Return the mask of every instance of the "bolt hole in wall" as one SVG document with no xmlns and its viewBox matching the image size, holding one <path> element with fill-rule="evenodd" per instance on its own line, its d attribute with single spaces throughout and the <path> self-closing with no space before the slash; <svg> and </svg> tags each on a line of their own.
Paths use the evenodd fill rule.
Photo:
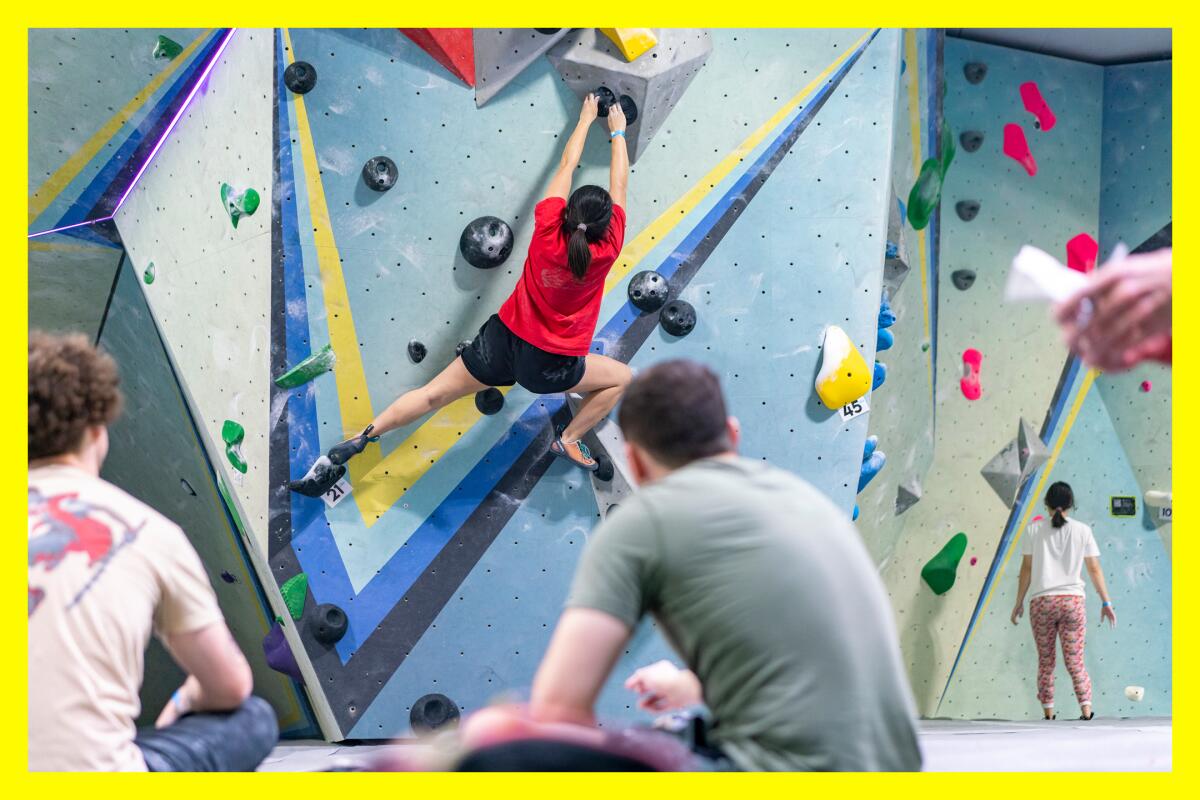
<svg viewBox="0 0 1200 800">
<path fill-rule="evenodd" d="M 1149 513 L 1111 518 L 1108 498 L 1170 491 L 1169 447 L 1145 444 L 1169 435 L 1170 371 L 1092 378 L 1070 364 L 1042 310 L 1002 304 L 1008 260 L 1026 242 L 1067 261 L 1066 242 L 1087 232 L 1104 258 L 1120 240 L 1134 247 L 1170 222 L 1170 63 L 1106 68 L 913 30 L 656 30 L 650 48 L 591 29 L 363 30 L 237 30 L 113 221 L 162 344 L 247 561 L 207 565 L 229 590 L 259 585 L 270 613 L 252 613 L 294 669 L 327 739 L 381 739 L 438 727 L 531 680 L 584 544 L 629 491 L 615 428 L 599 429 L 590 445 L 607 459 L 600 480 L 540 455 L 572 399 L 500 387 L 475 394 L 387 435 L 329 473 L 346 484 L 335 499 L 294 490 L 326 450 L 362 429 L 395 395 L 424 384 L 457 356 L 515 286 L 533 231 L 533 212 L 585 92 L 625 110 L 632 169 L 625 248 L 607 283 L 593 349 L 641 368 L 668 357 L 698 358 L 716 369 L 743 428 L 743 453 L 798 472 L 852 515 L 888 589 L 921 714 L 1022 719 L 1036 713 L 1030 636 L 1004 626 L 1015 578 L 1013 544 L 1039 501 L 1020 492 L 1046 475 L 1072 482 L 1100 543 L 1110 584 L 1139 624 L 1093 636 L 1098 703 L 1114 716 L 1170 714 L 1170 530 Z M 671 654 L 651 623 L 639 628 L 597 707 L 606 724 L 641 718 L 618 683 L 634 667 Z M 1029 429 L 1051 454 L 1001 499 L 981 470 Z M 575 183 L 607 184 L 608 136 L 602 119 L 587 142 Z M 170 474 L 173 504 L 207 497 L 203 479 Z M 67 303 L 47 289 L 86 326 L 95 294 Z M 282 586 L 304 574 L 303 594 L 287 604 Z M 40 220 L 70 209 L 69 189 Z M 33 153 L 51 174 L 63 156 Z"/>
</svg>

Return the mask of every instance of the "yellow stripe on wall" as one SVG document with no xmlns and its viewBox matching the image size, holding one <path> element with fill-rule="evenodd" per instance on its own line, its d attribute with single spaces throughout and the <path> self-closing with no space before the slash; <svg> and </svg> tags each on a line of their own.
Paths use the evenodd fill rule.
<svg viewBox="0 0 1200 800">
<path fill-rule="evenodd" d="M 910 118 L 910 125 L 913 154 L 913 171 L 914 181 L 919 177 L 922 164 L 921 139 L 921 111 L 918 78 L 920 70 L 919 56 L 916 45 L 916 30 L 907 28 L 904 33 L 908 80 L 907 82 Z M 924 334 L 924 341 L 930 342 L 930 314 L 928 280 L 927 228 L 919 231 L 914 230 L 917 236 L 922 294 Z M 931 394 L 933 390 L 933 350 L 932 345 L 926 354 L 928 380 Z"/>
</svg>

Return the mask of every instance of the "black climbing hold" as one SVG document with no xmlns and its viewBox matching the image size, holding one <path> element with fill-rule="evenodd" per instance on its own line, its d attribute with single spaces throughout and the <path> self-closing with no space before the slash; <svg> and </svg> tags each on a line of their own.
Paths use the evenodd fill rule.
<svg viewBox="0 0 1200 800">
<path fill-rule="evenodd" d="M 322 456 L 303 478 L 289 483 L 289 490 L 311 497 L 320 497 L 337 483 L 346 473 L 346 467 L 342 464 L 334 464 L 328 457 Z"/>
<path fill-rule="evenodd" d="M 331 603 L 324 603 L 316 606 L 312 615 L 309 620 L 309 626 L 313 636 L 316 640 L 326 645 L 333 645 L 342 639 L 346 632 L 348 625 L 348 620 L 344 611 L 336 605 Z"/>
<path fill-rule="evenodd" d="M 471 346 L 472 342 L 471 340 L 463 340 L 456 345 L 455 352 L 456 357 L 461 356 L 464 351 Z"/>
<path fill-rule="evenodd" d="M 221 576 L 220 576 L 224 582 L 231 584 L 236 583 L 237 581 L 236 577 L 227 571 L 222 571 Z"/>
<path fill-rule="evenodd" d="M 984 140 L 984 132 L 975 130 L 968 130 L 960 133 L 960 144 L 965 152 L 976 152 L 981 147 Z"/>
<path fill-rule="evenodd" d="M 408 355 L 414 363 L 419 363 L 427 356 L 427 347 L 421 342 L 414 339 L 409 342 L 407 346 Z"/>
<path fill-rule="evenodd" d="M 377 156 L 368 160 L 365 164 L 362 171 L 364 181 L 368 187 L 377 192 L 385 192 L 394 186 L 398 178 L 398 170 L 395 162 L 386 156 Z"/>
<path fill-rule="evenodd" d="M 973 220 L 979 212 L 980 208 L 980 202 L 973 200 L 961 200 L 956 203 L 955 208 L 957 214 L 961 220 L 969 222 Z"/>
<path fill-rule="evenodd" d="M 547 35 L 551 35 L 558 32 L 562 28 L 535 28 L 534 30 L 539 33 Z"/>
<path fill-rule="evenodd" d="M 597 480 L 604 482 L 611 481 L 615 473 L 613 462 L 606 456 L 602 454 L 598 454 L 594 457 L 598 465 L 593 473 Z"/>
<path fill-rule="evenodd" d="M 976 274 L 973 270 L 962 269 L 954 271 L 951 275 L 951 278 L 954 285 L 957 289 L 966 291 L 972 286 L 976 278 Z"/>
<path fill-rule="evenodd" d="M 660 317 L 660 323 L 663 329 L 669 334 L 679 337 L 685 336 L 692 331 L 696 323 L 696 315 L 694 307 L 688 302 L 681 300 L 673 300 L 663 308 Z"/>
<path fill-rule="evenodd" d="M 662 274 L 656 271 L 643 271 L 636 274 L 632 279 L 628 287 L 628 295 L 631 305 L 643 312 L 655 312 L 666 303 L 669 293 L 669 286 Z"/>
<path fill-rule="evenodd" d="M 473 266 L 480 269 L 490 269 L 499 266 L 507 259 L 513 247 L 514 237 L 512 230 L 506 222 L 494 216 L 484 216 L 474 220 L 465 227 L 460 237 L 459 247 L 464 258 Z"/>
<path fill-rule="evenodd" d="M 598 107 L 598 115 L 601 117 L 607 117 L 609 109 L 613 104 L 617 102 L 617 97 L 613 91 L 605 86 L 600 86 L 592 93 L 596 96 Z"/>
<path fill-rule="evenodd" d="M 617 508 L 618 510 L 619 504 L 614 503 L 607 508 L 604 514 L 604 518 L 607 519 Z"/>
<path fill-rule="evenodd" d="M 635 101 L 628 95 L 621 95 L 619 101 L 626 118 L 626 123 L 631 125 L 638 119 L 638 110 Z"/>
<path fill-rule="evenodd" d="M 983 81 L 986 76 L 988 70 L 987 65 L 981 62 L 970 62 L 965 64 L 963 69 L 966 80 L 972 84 L 978 84 Z"/>
<path fill-rule="evenodd" d="M 485 415 L 492 415 L 498 413 L 502 408 L 504 404 L 504 396 L 499 390 L 493 387 L 479 392 L 475 395 L 475 405 L 480 412 Z"/>
<path fill-rule="evenodd" d="M 306 94 L 314 88 L 317 78 L 317 73 L 315 69 L 309 62 L 297 61 L 287 67 L 284 73 L 284 82 L 288 89 L 297 94 Z"/>
<path fill-rule="evenodd" d="M 186 479 L 181 478 L 180 481 L 181 489 L 186 492 L 192 496 L 198 496 L 194 489 Z"/>
<path fill-rule="evenodd" d="M 443 728 L 457 726 L 460 716 L 460 712 L 456 704 L 446 696 L 438 693 L 423 695 L 417 701 L 413 703 L 410 714 L 410 723 L 414 733 L 418 735 L 428 734 Z"/>
</svg>

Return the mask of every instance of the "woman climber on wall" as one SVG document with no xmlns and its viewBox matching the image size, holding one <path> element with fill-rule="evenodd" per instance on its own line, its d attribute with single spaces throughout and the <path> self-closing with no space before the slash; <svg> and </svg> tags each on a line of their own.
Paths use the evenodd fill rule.
<svg viewBox="0 0 1200 800">
<path fill-rule="evenodd" d="M 1016 604 L 1010 619 L 1015 626 L 1023 612 L 1025 594 L 1032 587 L 1034 593 L 1030 603 L 1030 619 L 1038 655 L 1037 693 L 1046 719 L 1054 719 L 1054 677 L 1056 640 L 1061 639 L 1064 658 L 1084 720 L 1092 720 L 1092 684 L 1084 663 L 1084 646 L 1087 621 L 1084 586 L 1080 572 L 1085 564 L 1101 602 L 1101 619 L 1115 626 L 1116 618 L 1099 561 L 1099 551 L 1092 530 L 1088 525 L 1066 516 L 1066 511 L 1074 508 L 1073 490 L 1066 482 L 1054 482 L 1044 498 L 1051 519 L 1040 519 L 1029 526 L 1025 535 Z"/>
<path fill-rule="evenodd" d="M 368 442 L 461 398 L 495 386 L 519 385 L 536 394 L 571 392 L 585 395 L 574 418 L 549 447 L 552 453 L 592 472 L 599 466 L 580 439 L 613 409 L 632 377 L 628 365 L 588 351 L 596 328 L 605 280 L 623 245 L 626 224 L 625 207 L 629 163 L 625 136 L 626 118 L 619 103 L 611 104 L 607 117 L 611 143 L 610 189 L 586 184 L 568 195 L 589 128 L 600 112 L 596 95 L 590 93 L 584 100 L 577 125 L 567 141 L 555 173 L 534 212 L 534 230 L 523 272 L 508 300 L 484 324 L 468 348 L 428 384 L 397 397 L 362 433 L 330 448 L 328 459 L 336 467 L 364 450 Z M 343 470 L 329 469 L 292 484 L 295 490 L 319 497 L 335 483 Z"/>
</svg>

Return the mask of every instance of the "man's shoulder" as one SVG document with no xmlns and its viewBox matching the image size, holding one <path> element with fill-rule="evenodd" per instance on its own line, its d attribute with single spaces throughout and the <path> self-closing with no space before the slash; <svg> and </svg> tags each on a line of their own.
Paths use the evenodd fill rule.
<svg viewBox="0 0 1200 800">
<path fill-rule="evenodd" d="M 183 535 L 178 525 L 152 507 L 115 485 L 99 477 L 70 474 L 39 474 L 35 471 L 30 473 L 29 488 L 30 507 L 39 501 L 49 503 L 59 498 L 70 497 L 73 513 L 102 514 L 125 528 L 142 532 L 162 531 L 169 535 Z"/>
</svg>

